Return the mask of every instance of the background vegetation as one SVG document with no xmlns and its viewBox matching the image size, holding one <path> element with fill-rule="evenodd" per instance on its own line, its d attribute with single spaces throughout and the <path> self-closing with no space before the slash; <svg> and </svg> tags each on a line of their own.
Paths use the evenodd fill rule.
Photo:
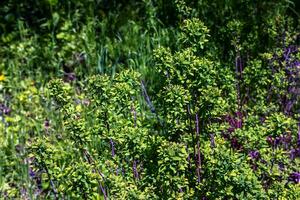
<svg viewBox="0 0 300 200">
<path fill-rule="evenodd" d="M 216 0 L 88 0 L 84 1 L 72 0 L 67 1 L 53 0 L 6 0 L 0 2 L 0 121 L 0 199 L 7 199 L 300 199 L 300 113 L 300 100 L 299 1 L 281 0 L 226 0 L 222 1 Z"/>
</svg>

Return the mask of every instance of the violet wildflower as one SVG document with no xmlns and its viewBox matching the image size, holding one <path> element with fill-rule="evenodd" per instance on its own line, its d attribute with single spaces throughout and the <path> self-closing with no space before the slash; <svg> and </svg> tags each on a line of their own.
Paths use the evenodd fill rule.
<svg viewBox="0 0 300 200">
<path fill-rule="evenodd" d="M 289 114 L 294 104 L 294 102 L 292 101 L 288 101 L 286 104 L 285 108 L 284 111 L 285 109 L 285 114 Z"/>
<path fill-rule="evenodd" d="M 282 136 L 282 141 L 284 145 L 284 148 L 287 149 L 289 144 L 290 144 L 290 143 L 292 139 L 290 132 L 289 134 L 283 137 Z"/>
<path fill-rule="evenodd" d="M 294 172 L 292 173 L 291 173 L 288 179 L 288 180 L 293 182 L 297 184 L 299 184 L 300 182 L 300 172 Z"/>
<path fill-rule="evenodd" d="M 294 148 L 296 149 L 292 149 L 290 152 L 290 159 L 294 160 L 295 158 L 300 157 L 300 148 Z"/>
<path fill-rule="evenodd" d="M 125 168 L 123 166 L 121 170 L 122 171 L 122 175 L 125 176 Z"/>
<path fill-rule="evenodd" d="M 15 145 L 15 148 L 16 152 L 20 153 L 22 150 L 22 146 L 20 144 L 16 144 L 18 145 Z"/>
<path fill-rule="evenodd" d="M 44 122 L 44 126 L 46 130 L 48 130 L 50 126 L 50 122 L 47 118 Z"/>
<path fill-rule="evenodd" d="M 80 104 L 85 106 L 89 106 L 91 102 L 90 101 L 89 99 L 82 99 L 84 100 L 79 99 L 75 99 L 75 103 L 78 105 L 80 105 Z"/>
<path fill-rule="evenodd" d="M 235 128 L 231 127 L 226 130 L 230 133 L 234 132 Z"/>
<path fill-rule="evenodd" d="M 274 141 L 272 137 L 273 136 L 268 136 L 267 139 L 266 139 L 269 144 L 273 146 L 274 145 Z"/>
<path fill-rule="evenodd" d="M 250 151 L 249 156 L 252 158 L 250 159 L 256 160 L 260 157 L 260 153 L 256 150 L 254 151 Z"/>
<path fill-rule="evenodd" d="M 236 112 L 236 116 L 238 116 L 240 118 L 244 117 L 243 116 L 242 112 L 238 111 Z"/>
<path fill-rule="evenodd" d="M 282 137 L 280 136 L 278 137 L 276 137 L 274 141 L 274 144 L 276 148 L 281 142 L 282 140 Z"/>
<path fill-rule="evenodd" d="M 3 110 L 3 112 L 5 115 L 9 115 L 11 111 L 11 109 L 7 107 L 6 106 Z"/>
<path fill-rule="evenodd" d="M 47 118 L 44 122 L 44 128 L 47 134 L 48 134 L 49 129 L 50 127 L 50 123 L 48 119 Z"/>
<path fill-rule="evenodd" d="M 24 199 L 28 199 L 26 198 L 27 196 L 27 191 L 23 186 L 21 190 L 20 193 L 21 191 L 21 197 Z"/>
<path fill-rule="evenodd" d="M 252 168 L 255 172 L 258 168 L 257 164 L 252 164 L 251 168 Z"/>
<path fill-rule="evenodd" d="M 222 132 L 222 135 L 224 139 L 229 140 L 230 139 L 230 135 L 228 133 Z"/>
<path fill-rule="evenodd" d="M 266 118 L 267 117 L 260 117 L 260 122 L 263 123 L 265 122 Z"/>
<path fill-rule="evenodd" d="M 236 120 L 236 128 L 242 128 L 242 120 L 238 120 L 237 122 Z"/>
<path fill-rule="evenodd" d="M 296 67 L 300 66 L 300 61 L 299 60 L 295 60 L 297 61 L 294 61 L 293 65 Z"/>
<path fill-rule="evenodd" d="M 64 75 L 65 77 L 65 81 L 70 82 L 75 81 L 76 80 L 76 76 L 74 72 L 66 73 L 65 71 Z"/>
<path fill-rule="evenodd" d="M 243 146 L 241 145 L 236 137 L 233 137 L 231 140 L 231 144 L 233 149 L 240 150 L 244 149 L 243 148 Z"/>
<path fill-rule="evenodd" d="M 242 114 L 241 112 L 237 112 L 236 114 L 238 118 L 239 119 L 236 119 L 233 117 L 229 115 L 226 115 L 224 118 L 225 121 L 228 122 L 230 127 L 226 130 L 230 133 L 234 132 L 237 129 L 242 128 Z"/>
<path fill-rule="evenodd" d="M 2 113 L 6 115 L 9 115 L 11 113 L 11 109 L 3 104 L 0 104 L 0 113 Z"/>
<path fill-rule="evenodd" d="M 297 145 L 300 149 L 300 121 L 298 124 L 298 136 L 297 141 Z"/>
<path fill-rule="evenodd" d="M 281 162 L 278 163 L 279 170 L 284 171 L 285 167 L 285 165 Z"/>
<path fill-rule="evenodd" d="M 112 139 L 110 139 L 111 149 L 112 157 L 116 156 L 115 155 L 115 150 L 114 143 Z"/>
<path fill-rule="evenodd" d="M 37 198 L 43 191 L 44 190 L 38 188 L 34 190 L 34 196 L 36 200 Z"/>
<path fill-rule="evenodd" d="M 179 188 L 179 193 L 183 193 L 182 187 Z"/>
<path fill-rule="evenodd" d="M 133 162 L 133 171 L 135 179 L 139 179 L 139 175 L 137 169 L 137 162 L 135 159 Z"/>
<path fill-rule="evenodd" d="M 36 174 L 35 173 L 32 169 L 33 168 L 29 168 L 29 176 L 32 178 L 34 178 Z"/>
<path fill-rule="evenodd" d="M 268 163 L 266 160 L 262 159 L 260 159 L 260 163 L 267 165 Z"/>
<path fill-rule="evenodd" d="M 75 103 L 78 105 L 81 104 L 81 100 L 79 99 L 75 99 Z"/>
</svg>

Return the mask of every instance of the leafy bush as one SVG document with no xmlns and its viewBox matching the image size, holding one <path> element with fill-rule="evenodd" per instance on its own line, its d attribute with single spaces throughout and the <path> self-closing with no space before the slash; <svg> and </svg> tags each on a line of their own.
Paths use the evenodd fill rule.
<svg viewBox="0 0 300 200">
<path fill-rule="evenodd" d="M 299 75 L 300 67 L 298 2 L 282 0 L 253 2 L 248 0 L 236 1 L 202 1 L 176 0 L 166 3 L 160 0 L 124 1 L 60 1 L 52 0 L 20 2 L 9 0 L 0 3 L 0 13 L 4 16 L 0 21 L 1 38 L 0 65 L 0 197 L 6 199 L 300 199 L 299 185 L 300 181 L 299 163 L 300 151 L 300 82 Z"/>
</svg>

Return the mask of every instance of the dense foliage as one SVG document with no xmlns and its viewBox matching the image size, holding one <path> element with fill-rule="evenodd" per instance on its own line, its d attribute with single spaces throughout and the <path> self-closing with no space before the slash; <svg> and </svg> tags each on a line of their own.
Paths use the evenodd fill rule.
<svg viewBox="0 0 300 200">
<path fill-rule="evenodd" d="M 279 0 L 236 0 L 169 0 L 93 0 L 80 1 L 40 0 L 6 0 L 0 2 L 0 45 L 0 182 L 0 199 L 7 199 L 296 199 L 300 199 L 300 64 L 299 1 Z"/>
</svg>

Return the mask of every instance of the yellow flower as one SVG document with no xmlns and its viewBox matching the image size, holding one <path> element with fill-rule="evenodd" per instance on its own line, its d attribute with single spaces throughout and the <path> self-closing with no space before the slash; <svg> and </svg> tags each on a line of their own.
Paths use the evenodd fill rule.
<svg viewBox="0 0 300 200">
<path fill-rule="evenodd" d="M 5 80 L 5 78 L 4 74 L 1 74 L 0 77 L 0 82 Z"/>
</svg>

